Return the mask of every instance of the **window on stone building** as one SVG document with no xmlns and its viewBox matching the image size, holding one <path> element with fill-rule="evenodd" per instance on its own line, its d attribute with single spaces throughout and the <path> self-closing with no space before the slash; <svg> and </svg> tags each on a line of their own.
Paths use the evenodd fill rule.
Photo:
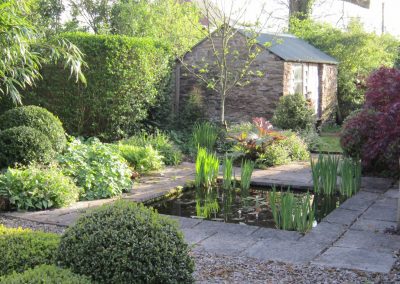
<svg viewBox="0 0 400 284">
<path fill-rule="evenodd" d="M 304 94 L 303 93 L 303 68 L 302 64 L 294 64 L 293 66 L 293 70 L 294 88 L 293 87 L 294 93 Z"/>
</svg>

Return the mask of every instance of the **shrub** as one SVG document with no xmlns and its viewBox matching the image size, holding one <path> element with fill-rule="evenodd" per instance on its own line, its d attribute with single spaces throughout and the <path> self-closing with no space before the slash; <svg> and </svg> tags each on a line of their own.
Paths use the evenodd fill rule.
<svg viewBox="0 0 400 284">
<path fill-rule="evenodd" d="M 291 95 L 286 95 L 281 97 L 274 113 L 272 120 L 272 124 L 277 127 L 282 129 L 301 130 L 309 128 L 314 126 L 315 122 L 315 118 L 313 110 L 303 95 L 299 94 L 295 94 Z"/>
<path fill-rule="evenodd" d="M 131 189 L 132 184 L 130 179 L 131 175 L 131 171 L 128 166 L 126 160 L 121 157 L 117 149 L 111 145 L 104 144 L 96 139 L 91 139 L 85 142 L 76 139 L 69 144 L 65 153 L 59 156 L 58 161 L 62 167 L 63 173 L 73 178 L 77 185 L 83 188 L 80 199 L 85 200 L 90 200 L 103 198 L 107 198 L 119 195 L 123 192 Z"/>
<path fill-rule="evenodd" d="M 288 150 L 285 146 L 279 143 L 275 143 L 265 148 L 265 150 L 259 156 L 256 161 L 256 164 L 260 167 L 265 166 L 269 167 L 281 165 L 289 163 L 291 161 L 290 158 Z"/>
<path fill-rule="evenodd" d="M 37 162 L 42 163 L 49 163 L 54 158 L 55 154 L 48 138 L 39 131 L 29 127 L 23 126 L 19 126 L 17 127 L 9 128 L 0 132 L 0 168 L 11 166 L 17 163 L 24 165 Z"/>
<path fill-rule="evenodd" d="M 149 171 L 162 169 L 163 165 L 163 156 L 159 155 L 158 151 L 154 149 L 151 145 L 147 146 L 135 146 L 119 144 L 118 148 L 122 157 L 128 161 L 131 166 L 135 168 L 135 170 L 141 173 L 149 172 Z"/>
<path fill-rule="evenodd" d="M 348 116 L 345 120 L 342 128 L 340 140 L 341 146 L 345 155 L 355 158 L 360 158 L 362 155 L 362 149 L 369 135 L 370 137 L 374 131 L 375 123 L 376 118 L 377 120 L 377 113 L 372 110 L 357 110 Z"/>
<path fill-rule="evenodd" d="M 162 159 L 165 165 L 179 165 L 182 161 L 182 153 L 177 146 L 173 143 L 168 135 L 164 133 L 158 131 L 153 134 L 140 133 L 142 134 L 132 136 L 128 139 L 122 140 L 121 143 L 133 146 L 145 147 L 146 146 L 152 146 L 156 150 L 162 155 Z"/>
<path fill-rule="evenodd" d="M 287 149 L 288 153 L 289 156 L 292 161 L 303 161 L 308 160 L 310 155 L 307 146 L 307 144 L 295 133 L 288 131 L 287 131 L 282 134 L 287 138 L 277 142 Z"/>
<path fill-rule="evenodd" d="M 0 249 L 1 253 L 0 264 L 0 276 L 8 274 L 14 271 L 21 272 L 27 269 L 35 267 L 36 265 L 45 264 L 50 264 L 54 263 L 59 243 L 59 237 L 57 234 L 40 232 L 41 231 L 32 231 L 29 229 L 21 229 L 7 228 L 0 224 Z"/>
<path fill-rule="evenodd" d="M 79 189 L 70 178 L 63 175 L 58 168 L 41 169 L 36 167 L 31 167 L 24 169 L 9 169 L 2 175 L 0 175 L 0 196 L 5 197 L 9 200 L 11 206 L 20 210 L 39 210 L 66 206 L 78 200 L 79 194 Z"/>
<path fill-rule="evenodd" d="M 79 275 L 73 273 L 67 269 L 63 269 L 54 265 L 48 265 L 44 264 L 35 267 L 35 268 L 27 270 L 21 273 L 15 273 L 0 278 L 0 282 L 4 284 L 39 284 L 43 283 L 50 284 L 90 284 L 91 282 L 87 277 Z"/>
<path fill-rule="evenodd" d="M 371 74 L 367 81 L 368 88 L 365 95 L 366 101 L 363 109 L 346 120 L 341 135 L 341 144 L 346 155 L 353 157 L 361 157 L 364 168 L 368 171 L 380 172 L 389 170 L 389 175 L 398 175 L 398 158 L 400 154 L 400 86 L 399 82 L 400 78 L 400 70 L 386 68 L 382 68 Z"/>
<path fill-rule="evenodd" d="M 58 256 L 61 265 L 68 267 L 75 273 L 88 275 L 95 281 L 99 283 L 184 283 L 193 282 L 192 274 L 194 267 L 193 261 L 188 254 L 188 246 L 184 241 L 182 233 L 178 231 L 176 222 L 164 216 L 158 215 L 153 209 L 149 209 L 140 204 L 133 203 L 128 201 L 118 201 L 112 204 L 103 206 L 79 218 L 73 226 L 67 229 L 61 240 Z"/>
<path fill-rule="evenodd" d="M 33 128 L 41 132 L 47 136 L 52 145 L 54 151 L 59 152 L 65 149 L 66 145 L 66 139 L 65 132 L 59 119 L 47 110 L 43 108 L 35 106 L 22 106 L 24 107 L 19 107 L 6 111 L 0 118 L 0 130 L 6 129 L 19 126 L 25 126 Z"/>
<path fill-rule="evenodd" d="M 65 80 L 68 72 L 62 65 L 49 65 L 43 66 L 41 71 L 43 79 L 29 96 L 25 96 L 24 104 L 41 105 L 60 117 L 68 133 L 77 136 L 91 137 L 95 136 L 109 141 L 113 141 L 130 136 L 141 127 L 140 123 L 147 118 L 150 108 L 155 105 L 162 94 L 163 81 L 169 77 L 171 53 L 165 46 L 154 40 L 147 38 L 134 38 L 117 35 L 96 35 L 85 33 L 68 33 L 60 36 L 73 43 L 85 54 L 85 60 L 89 67 L 84 70 L 85 76 L 88 82 L 86 86 L 79 85 L 72 80 Z"/>
</svg>

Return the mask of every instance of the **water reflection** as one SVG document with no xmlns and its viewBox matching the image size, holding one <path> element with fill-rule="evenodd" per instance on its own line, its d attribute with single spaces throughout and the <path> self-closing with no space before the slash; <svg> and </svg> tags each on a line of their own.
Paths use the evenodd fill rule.
<svg viewBox="0 0 400 284">
<path fill-rule="evenodd" d="M 165 200 L 151 205 L 163 214 L 206 219 L 217 221 L 232 223 L 240 223 L 265 227 L 275 228 L 275 224 L 269 204 L 267 190 L 250 188 L 247 192 L 243 192 L 239 189 L 224 190 L 221 188 L 214 188 L 212 189 L 194 189 L 185 191 L 175 198 L 169 200 Z M 319 222 L 340 204 L 345 199 L 334 196 L 325 196 L 311 195 L 316 221 Z M 295 192 L 296 198 L 304 198 L 306 193 L 302 192 Z M 282 194 L 280 191 L 276 194 Z"/>
</svg>

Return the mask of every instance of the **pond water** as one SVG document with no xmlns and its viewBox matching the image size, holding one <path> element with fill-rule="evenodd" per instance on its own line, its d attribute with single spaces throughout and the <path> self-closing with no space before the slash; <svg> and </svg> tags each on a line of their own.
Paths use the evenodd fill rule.
<svg viewBox="0 0 400 284">
<path fill-rule="evenodd" d="M 270 228 L 275 228 L 275 224 L 271 210 L 268 201 L 268 189 L 255 188 L 251 188 L 246 196 L 241 196 L 239 189 L 226 190 L 220 189 L 214 189 L 209 191 L 202 189 L 187 189 L 171 198 L 153 203 L 149 205 L 157 209 L 159 213 L 169 215 L 203 219 L 222 222 L 244 224 Z M 315 195 L 311 194 L 311 198 L 315 214 L 315 222 L 319 222 L 332 211 L 345 201 L 346 197 Z M 305 197 L 306 193 L 301 191 L 292 191 L 296 198 L 300 198 Z"/>
</svg>

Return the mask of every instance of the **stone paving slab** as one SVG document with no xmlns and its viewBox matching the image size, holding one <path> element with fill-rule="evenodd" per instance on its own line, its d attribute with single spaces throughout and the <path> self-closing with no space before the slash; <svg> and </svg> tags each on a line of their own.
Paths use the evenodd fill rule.
<svg viewBox="0 0 400 284">
<path fill-rule="evenodd" d="M 217 233 L 205 239 L 200 242 L 199 246 L 196 247 L 197 250 L 224 255 L 230 255 L 234 256 L 239 255 L 243 251 L 250 247 L 257 242 L 257 239 L 248 236 L 244 237 L 243 235 L 239 235 L 230 233 Z"/>
<path fill-rule="evenodd" d="M 316 243 L 326 245 L 331 245 L 341 237 L 348 228 L 346 225 L 330 223 L 324 221 L 320 223 L 308 233 L 299 240 L 303 242 Z"/>
<path fill-rule="evenodd" d="M 218 233 L 214 231 L 205 231 L 196 229 L 188 228 L 182 228 L 183 233 L 185 237 L 186 242 L 189 244 L 193 245 L 197 244 L 206 239 Z"/>
<path fill-rule="evenodd" d="M 386 192 L 385 192 L 383 196 L 387 198 L 396 198 L 396 199 L 400 198 L 400 192 L 398 188 L 399 187 L 390 189 Z"/>
<path fill-rule="evenodd" d="M 253 245 L 249 247 L 240 254 L 248 257 L 256 258 L 262 260 L 267 260 L 280 261 L 290 263 L 307 263 L 313 259 L 320 254 L 321 250 L 323 250 L 325 246 L 320 244 L 314 243 L 307 243 L 294 241 L 290 241 L 270 240 L 260 240 Z"/>
<path fill-rule="evenodd" d="M 256 238 L 263 239 L 284 240 L 296 241 L 300 239 L 303 235 L 299 233 L 294 231 L 290 231 L 267 228 L 259 228 L 258 230 L 254 231 L 251 235 L 251 237 Z"/>
<path fill-rule="evenodd" d="M 261 228 L 256 226 L 243 225 L 228 223 L 219 222 L 213 221 L 204 220 L 194 227 L 198 230 L 211 231 L 228 234 L 239 235 L 246 237 L 250 236 L 252 233 Z"/>
<path fill-rule="evenodd" d="M 337 247 L 331 247 L 323 254 L 311 262 L 314 264 L 332 267 L 361 270 L 373 272 L 388 273 L 395 262 L 395 258 L 392 253 L 379 251 L 368 249 L 351 248 Z"/>
<path fill-rule="evenodd" d="M 389 206 L 381 205 L 373 205 L 364 213 L 363 217 L 369 219 L 386 221 L 395 222 L 396 220 L 396 216 L 397 212 L 395 208 Z"/>
<path fill-rule="evenodd" d="M 362 177 L 361 184 L 361 189 L 365 191 L 375 192 L 379 193 L 383 193 L 393 184 L 393 180 L 385 178 L 369 177 Z"/>
<path fill-rule="evenodd" d="M 385 221 L 379 220 L 367 219 L 363 217 L 360 217 L 350 228 L 353 230 L 367 231 L 385 233 L 388 229 L 392 228 L 394 229 L 395 228 L 397 223 L 395 222 Z"/>
<path fill-rule="evenodd" d="M 356 221 L 358 217 L 362 214 L 362 211 L 358 210 L 349 210 L 340 207 L 336 209 L 323 219 L 323 221 L 330 223 L 340 224 L 349 226 L 354 222 Z"/>
<path fill-rule="evenodd" d="M 368 231 L 363 231 L 353 230 L 349 229 L 334 245 L 334 246 L 350 248 L 371 249 L 379 251 L 385 251 L 393 253 L 397 249 L 399 249 L 400 241 L 400 236 L 388 234 L 377 233 Z"/>
</svg>

